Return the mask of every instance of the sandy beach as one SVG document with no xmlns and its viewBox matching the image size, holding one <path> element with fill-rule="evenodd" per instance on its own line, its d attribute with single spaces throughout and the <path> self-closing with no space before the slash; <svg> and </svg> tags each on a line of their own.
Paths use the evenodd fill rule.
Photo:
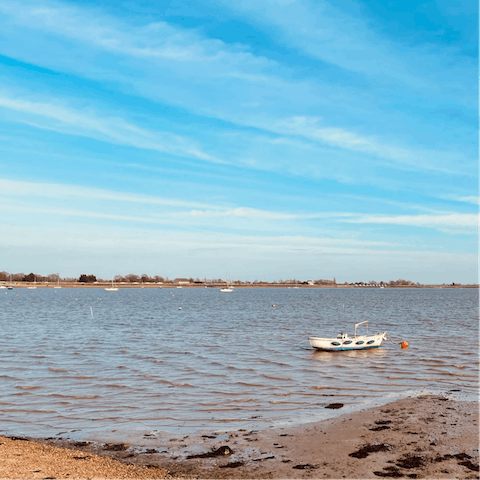
<svg viewBox="0 0 480 480">
<path fill-rule="evenodd" d="M 264 431 L 200 432 L 195 436 L 173 439 L 163 436 L 146 435 L 149 447 L 138 448 L 133 444 L 105 444 L 93 442 L 74 442 L 56 439 L 32 439 L 13 437 L 0 437 L 0 478 L 64 479 L 165 478 L 375 478 L 479 478 L 479 450 L 478 403 L 455 400 L 447 396 L 430 396 L 408 397 L 383 406 L 338 416 L 332 419 L 289 428 L 272 428 Z M 331 404 L 330 408 L 341 408 L 340 404 Z"/>
</svg>

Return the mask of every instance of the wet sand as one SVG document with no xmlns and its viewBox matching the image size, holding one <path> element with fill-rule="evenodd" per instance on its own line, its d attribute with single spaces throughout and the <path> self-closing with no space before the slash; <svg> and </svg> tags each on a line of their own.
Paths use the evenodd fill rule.
<svg viewBox="0 0 480 480">
<path fill-rule="evenodd" d="M 147 434 L 142 448 L 126 444 L 108 444 L 66 441 L 57 439 L 15 440 L 15 437 L 0 437 L 0 479 L 23 478 L 41 479 L 50 478 L 109 478 L 332 478 L 336 479 L 407 478 L 451 479 L 456 478 L 479 478 L 479 402 L 457 401 L 447 396 L 422 396 L 406 398 L 380 407 L 342 415 L 332 419 L 290 428 L 270 429 L 263 431 L 201 432 L 194 436 L 174 439 L 158 434 Z M 341 408 L 341 404 L 331 404 L 331 408 Z"/>
</svg>

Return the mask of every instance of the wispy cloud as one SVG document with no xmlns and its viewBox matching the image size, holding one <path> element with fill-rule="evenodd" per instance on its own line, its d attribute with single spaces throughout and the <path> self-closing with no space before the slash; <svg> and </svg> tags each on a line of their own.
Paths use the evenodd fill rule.
<svg viewBox="0 0 480 480">
<path fill-rule="evenodd" d="M 4 1 L 0 1 L 0 10 L 14 22 L 34 30 L 52 32 L 56 35 L 85 43 L 115 54 L 151 61 L 159 60 L 202 65 L 209 64 L 222 64 L 224 68 L 217 72 L 232 76 L 236 75 L 249 81 L 258 80 L 257 75 L 247 75 L 248 69 L 252 67 L 256 68 L 275 65 L 273 61 L 252 54 L 240 45 L 236 45 L 233 49 L 220 40 L 206 38 L 197 31 L 179 28 L 162 21 L 151 22 L 140 26 L 127 23 L 103 13 L 99 8 L 94 10 L 75 7 L 54 1 L 46 1 L 41 3 L 22 0 L 13 5 Z M 197 75 L 204 75 L 203 69 L 194 73 Z M 259 80 L 264 81 L 266 77 L 264 76 Z"/>
<path fill-rule="evenodd" d="M 295 135 L 347 150 L 371 154 L 379 158 L 391 160 L 399 164 L 404 168 L 409 168 L 414 170 L 423 169 L 458 175 L 469 175 L 469 172 L 442 166 L 443 162 L 433 163 L 429 160 L 433 157 L 445 157 L 445 152 L 437 152 L 424 149 L 410 149 L 385 143 L 373 136 L 368 137 L 343 128 L 323 126 L 324 120 L 318 117 L 295 116 L 297 117 L 288 118 L 272 123 L 270 127 L 263 127 L 274 132 L 289 135 Z"/>
<path fill-rule="evenodd" d="M 449 200 L 454 200 L 452 201 L 467 203 L 476 205 L 480 205 L 480 198 L 477 196 L 464 196 L 452 195 L 448 195 L 441 198 L 443 198 Z"/>
<path fill-rule="evenodd" d="M 72 240 L 76 235 L 76 240 L 68 243 L 75 244 L 108 245 L 112 237 L 121 238 L 121 243 L 129 246 L 147 244 L 184 246 L 189 249 L 217 248 L 221 245 L 233 250 L 237 247 L 244 249 L 254 249 L 258 251 L 281 253 L 287 251 L 303 252 L 307 253 L 314 251 L 324 253 L 351 254 L 361 252 L 374 254 L 375 249 L 383 249 L 400 248 L 405 245 L 395 242 L 354 239 L 349 238 L 315 237 L 304 235 L 257 235 L 219 232 L 197 232 L 193 243 L 190 233 L 173 230 L 163 231 L 161 238 L 147 230 L 140 230 L 137 235 L 132 235 L 128 225 L 110 226 L 99 226 L 95 228 L 96 234 L 84 239 L 72 232 L 78 232 L 78 225 L 73 223 L 66 226 L 65 233 Z M 46 210 L 14 206 L 12 211 L 38 213 L 47 215 L 78 216 L 95 219 L 114 220 L 124 220 L 140 223 L 151 223 L 165 224 L 169 222 L 151 218 L 133 217 L 103 214 L 78 210 L 54 209 Z M 0 243 L 14 241 L 20 244 L 32 244 L 32 238 L 26 238 L 20 232 L 23 227 L 13 228 L 9 230 L 0 225 L 0 230 L 4 232 L 0 239 Z M 36 231 L 46 233 L 54 244 L 63 245 L 66 237 L 55 235 L 55 230 L 48 226 L 42 226 Z M 105 239 L 110 236 L 110 240 Z"/>
<path fill-rule="evenodd" d="M 214 205 L 200 202 L 177 200 L 177 199 L 131 193 L 119 192 L 96 188 L 73 185 L 50 183 L 23 182 L 6 179 L 0 179 L 0 196 L 7 198 L 17 197 L 24 198 L 31 197 L 84 200 L 111 200 L 116 202 L 135 203 L 176 207 L 197 208 L 214 208 Z"/>
<path fill-rule="evenodd" d="M 222 217 L 263 220 L 292 220 L 331 219 L 347 217 L 352 213 L 334 212 L 296 213 L 271 211 L 239 206 L 232 208 L 230 204 L 225 205 L 211 204 L 147 195 L 119 192 L 73 185 L 46 183 L 23 182 L 4 179 L 0 179 L 0 197 L 3 197 L 4 201 L 16 197 L 25 202 L 31 197 L 38 198 L 68 199 L 76 201 L 112 201 L 116 204 L 142 204 L 152 206 L 174 207 L 177 209 L 161 212 L 155 211 L 148 217 L 144 215 L 132 216 L 107 213 L 82 211 L 74 209 L 43 207 L 24 205 L 9 204 L 9 209 L 14 208 L 19 211 L 61 215 L 87 217 L 151 223 L 168 223 L 175 219 L 196 219 Z M 191 210 L 181 210 L 187 207 Z M 38 206 L 38 199 L 34 202 Z M 102 204 L 98 204 L 100 209 Z"/>
<path fill-rule="evenodd" d="M 202 151 L 193 140 L 170 132 L 152 131 L 139 127 L 119 117 L 108 117 L 100 115 L 91 108 L 80 109 L 63 105 L 57 100 L 48 103 L 28 100 L 10 95 L 0 91 L 0 107 L 21 114 L 12 119 L 42 129 L 52 130 L 63 133 L 98 139 L 119 145 L 125 145 L 137 148 L 157 151 L 178 156 L 216 163 L 227 163 Z"/>
<path fill-rule="evenodd" d="M 282 232 L 287 222 L 305 222 L 323 220 L 335 223 L 393 225 L 432 228 L 451 234 L 477 234 L 478 218 L 475 214 L 458 213 L 406 215 L 382 215 L 374 214 L 368 215 L 351 212 L 296 212 L 272 211 L 241 206 L 210 204 L 146 195 L 127 193 L 72 185 L 13 181 L 6 179 L 0 179 L 0 196 L 3 200 L 1 208 L 5 211 L 12 211 L 71 217 L 106 219 L 122 223 L 139 223 L 176 226 L 185 225 L 195 225 L 210 228 L 221 220 L 222 227 L 236 230 L 249 229 L 275 229 Z M 95 211 L 64 206 L 59 208 L 47 203 L 39 204 L 38 198 L 70 200 L 76 205 L 80 202 L 97 202 Z M 118 209 L 123 210 L 131 204 L 142 204 L 150 208 L 134 214 L 117 213 Z M 154 207 L 161 207 L 160 211 Z"/>
<path fill-rule="evenodd" d="M 344 220 L 346 222 L 362 224 L 383 224 L 406 225 L 421 227 L 433 228 L 453 226 L 470 227 L 478 227 L 478 216 L 474 214 L 452 213 L 453 214 L 439 215 L 405 215 L 385 216 L 369 215 L 361 216 L 358 218 L 348 218 Z"/>
<path fill-rule="evenodd" d="M 290 213 L 274 212 L 244 207 L 239 207 L 234 209 L 222 210 L 193 210 L 189 212 L 184 212 L 183 216 L 204 217 L 236 217 L 258 219 L 285 220 L 317 219 L 324 218 L 334 218 L 347 217 L 353 215 L 350 213 L 326 212 L 316 213 Z"/>
<path fill-rule="evenodd" d="M 460 84 L 455 85 L 455 80 L 469 81 L 467 72 L 476 69 L 476 60 L 462 55 L 460 49 L 455 50 L 451 47 L 441 49 L 437 45 L 425 44 L 413 47 L 377 31 L 363 17 L 359 7 L 352 3 L 348 9 L 325 0 L 313 2 L 306 0 L 294 0 L 283 2 L 280 9 L 276 0 L 245 0 L 241 2 L 222 0 L 224 6 L 242 15 L 249 21 L 256 25 L 262 25 L 272 30 L 284 42 L 303 51 L 307 55 L 346 70 L 359 73 L 379 83 L 400 82 L 404 89 L 439 91 L 437 72 L 442 70 L 444 82 L 448 82 L 451 88 L 445 95 L 462 96 Z"/>
</svg>

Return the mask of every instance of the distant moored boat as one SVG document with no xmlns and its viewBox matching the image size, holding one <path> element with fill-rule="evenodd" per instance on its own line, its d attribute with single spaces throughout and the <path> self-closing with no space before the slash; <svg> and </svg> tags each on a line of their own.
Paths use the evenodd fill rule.
<svg viewBox="0 0 480 480">
<path fill-rule="evenodd" d="M 118 287 L 116 287 L 115 288 L 114 283 L 112 279 L 112 283 L 111 287 L 106 287 L 105 290 L 108 291 L 118 291 Z"/>
</svg>

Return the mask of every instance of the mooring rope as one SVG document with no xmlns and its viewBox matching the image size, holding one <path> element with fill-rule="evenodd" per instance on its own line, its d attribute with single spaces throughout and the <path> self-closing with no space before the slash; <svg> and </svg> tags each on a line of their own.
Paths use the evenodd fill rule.
<svg viewBox="0 0 480 480">
<path fill-rule="evenodd" d="M 387 339 L 391 341 L 394 344 L 400 344 L 403 342 L 396 342 L 392 340 L 388 333 L 385 333 Z"/>
</svg>

